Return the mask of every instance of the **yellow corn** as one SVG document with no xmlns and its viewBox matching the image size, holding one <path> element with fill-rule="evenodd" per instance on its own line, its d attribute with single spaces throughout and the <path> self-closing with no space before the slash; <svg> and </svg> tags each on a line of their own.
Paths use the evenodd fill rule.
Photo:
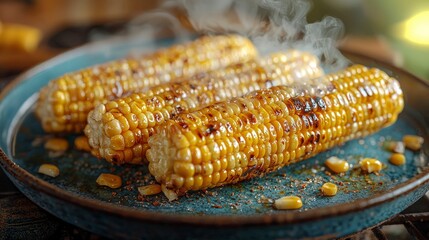
<svg viewBox="0 0 429 240">
<path fill-rule="evenodd" d="M 15 50 L 29 52 L 34 51 L 37 47 L 40 41 L 42 36 L 41 32 L 37 29 L 29 26 L 19 24 L 15 24 L 5 23 L 0 22 L 0 50 L 6 49 L 7 50 Z"/>
<path fill-rule="evenodd" d="M 273 171 L 291 163 L 302 160 L 352 139 L 365 136 L 393 123 L 403 108 L 402 92 L 397 81 L 378 69 L 368 69 L 357 64 L 339 73 L 325 76 L 330 82 L 325 92 L 315 96 L 283 86 L 279 86 L 253 92 L 243 97 L 215 104 L 187 114 L 181 114 L 174 119 L 166 121 L 149 140 L 149 149 L 146 154 L 149 164 L 149 171 L 160 184 L 180 195 L 190 190 L 199 190 L 234 183 Z"/>
<path fill-rule="evenodd" d="M 153 185 L 149 185 L 138 187 L 138 191 L 141 195 L 145 196 L 149 195 L 153 195 L 157 194 L 161 192 L 161 186 L 157 184 L 151 184 Z"/>
<path fill-rule="evenodd" d="M 404 165 L 406 161 L 405 155 L 404 155 L 400 153 L 393 153 L 390 157 L 389 159 L 390 163 L 391 163 L 398 166 L 400 165 Z"/>
<path fill-rule="evenodd" d="M 233 97 L 241 96 L 250 91 L 275 85 L 288 84 L 305 79 L 320 77 L 324 72 L 319 66 L 317 57 L 307 53 L 296 51 L 290 51 L 285 53 L 274 54 L 260 60 L 252 61 L 202 75 L 180 83 L 163 84 L 153 88 L 145 93 L 133 95 L 97 106 L 88 116 L 88 126 L 84 129 L 94 154 L 116 164 L 129 163 L 141 163 L 148 147 L 147 140 L 155 131 L 156 127 L 165 121 L 181 113 L 191 111 Z M 188 127 L 198 123 L 191 121 Z M 196 141 L 196 137 L 189 140 Z M 182 126 L 186 128 L 187 124 Z"/>
<path fill-rule="evenodd" d="M 169 201 L 172 201 L 178 199 L 178 196 L 176 192 L 172 190 L 167 188 L 165 185 L 161 185 L 161 189 L 162 191 Z"/>
<path fill-rule="evenodd" d="M 397 153 L 404 153 L 405 149 L 404 143 L 400 141 L 389 141 L 384 144 L 384 145 L 386 149 L 392 152 Z"/>
<path fill-rule="evenodd" d="M 403 141 L 405 145 L 405 147 L 411 150 L 416 151 L 420 150 L 423 143 L 424 143 L 424 139 L 422 137 L 414 135 L 406 135 L 403 137 Z"/>
<path fill-rule="evenodd" d="M 66 151 L 68 148 L 68 142 L 66 139 L 58 138 L 52 138 L 47 140 L 44 146 L 46 149 L 54 151 Z"/>
<path fill-rule="evenodd" d="M 325 161 L 325 165 L 332 171 L 335 173 L 343 173 L 348 171 L 349 170 L 349 166 L 348 162 L 342 159 L 340 159 L 336 157 L 330 157 Z"/>
<path fill-rule="evenodd" d="M 362 170 L 367 172 L 369 173 L 376 172 L 374 173 L 380 172 L 383 166 L 381 162 L 379 160 L 371 158 L 365 158 L 359 162 L 360 165 Z"/>
<path fill-rule="evenodd" d="M 57 177 L 59 175 L 60 171 L 58 167 L 52 164 L 43 164 L 39 167 L 38 172 L 51 177 Z"/>
<path fill-rule="evenodd" d="M 118 176 L 113 174 L 103 173 L 101 174 L 100 174 L 96 181 L 97 184 L 101 186 L 107 186 L 107 187 L 115 189 L 121 187 L 122 183 L 122 179 Z"/>
<path fill-rule="evenodd" d="M 90 144 L 89 146 L 88 138 L 85 136 L 79 136 L 75 138 L 74 145 L 77 150 L 80 150 L 88 152 L 91 151 Z"/>
<path fill-rule="evenodd" d="M 338 191 L 337 185 L 332 183 L 324 183 L 321 188 L 321 191 L 324 196 L 335 196 L 337 193 L 337 189 Z"/>
<path fill-rule="evenodd" d="M 275 208 L 279 210 L 292 210 L 301 208 L 303 204 L 301 199 L 299 197 L 295 196 L 286 196 L 279 199 L 275 200 L 274 205 Z"/>
<path fill-rule="evenodd" d="M 36 108 L 36 113 L 40 119 L 44 130 L 48 132 L 81 132 L 86 124 L 87 115 L 96 105 L 136 92 L 141 92 L 152 86 L 189 77 L 193 75 L 225 67 L 234 64 L 247 61 L 256 57 L 257 51 L 248 39 L 235 35 L 228 36 L 220 36 L 202 37 L 188 44 L 177 45 L 138 57 L 130 57 L 95 66 L 72 73 L 66 74 L 52 81 L 40 91 L 39 99 Z"/>
</svg>

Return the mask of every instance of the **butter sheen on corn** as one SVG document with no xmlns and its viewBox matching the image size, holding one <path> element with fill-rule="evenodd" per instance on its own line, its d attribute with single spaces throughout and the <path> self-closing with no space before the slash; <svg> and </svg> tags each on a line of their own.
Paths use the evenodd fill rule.
<svg viewBox="0 0 429 240">
<path fill-rule="evenodd" d="M 246 38 L 236 35 L 228 35 L 224 36 L 205 36 L 188 43 L 176 45 L 147 54 L 139 56 L 120 59 L 67 74 L 51 81 L 40 92 L 36 107 L 36 113 L 42 124 L 43 129 L 47 132 L 81 132 L 86 124 L 87 114 L 97 105 L 136 92 L 142 92 L 153 86 L 168 82 L 175 81 L 192 76 L 196 74 L 210 71 L 238 63 L 249 61 L 257 56 L 257 52 L 251 41 Z"/>
<path fill-rule="evenodd" d="M 276 170 L 284 166 L 307 158 L 352 139 L 365 136 L 394 123 L 403 108 L 403 97 L 398 81 L 378 69 L 355 65 L 340 72 L 326 76 L 330 83 L 326 91 L 313 96 L 307 91 L 300 92 L 285 86 L 280 86 L 253 92 L 243 97 L 212 105 L 187 114 L 181 114 L 174 119 L 166 121 L 149 140 L 149 149 L 146 155 L 149 162 L 149 171 L 162 186 L 180 195 L 191 190 L 197 190 L 230 184 L 262 175 Z"/>
<path fill-rule="evenodd" d="M 217 102 L 240 96 L 252 91 L 276 85 L 289 85 L 298 81 L 320 77 L 323 73 L 318 60 L 313 54 L 292 50 L 284 53 L 276 53 L 261 59 L 235 65 L 205 74 L 200 74 L 184 82 L 162 84 L 152 88 L 148 92 L 133 95 L 97 106 L 88 116 L 88 124 L 84 131 L 89 139 L 93 154 L 115 164 L 132 163 L 142 163 L 145 159 L 145 154 L 148 147 L 147 139 L 154 134 L 157 127 L 167 120 L 177 115 L 204 107 Z M 190 124 L 198 124 L 197 121 Z"/>
</svg>

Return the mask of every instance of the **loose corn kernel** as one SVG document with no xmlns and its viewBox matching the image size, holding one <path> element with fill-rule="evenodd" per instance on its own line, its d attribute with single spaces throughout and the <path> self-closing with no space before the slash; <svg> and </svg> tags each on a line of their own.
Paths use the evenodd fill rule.
<svg viewBox="0 0 429 240">
<path fill-rule="evenodd" d="M 423 143 L 424 143 L 424 139 L 422 137 L 414 135 L 406 135 L 403 137 L 403 141 L 405 145 L 405 147 L 411 150 L 416 151 L 420 150 Z"/>
<path fill-rule="evenodd" d="M 361 169 L 369 173 L 375 172 L 379 172 L 382 168 L 382 164 L 379 160 L 371 158 L 364 158 L 364 159 L 360 161 L 360 163 Z"/>
<path fill-rule="evenodd" d="M 165 185 L 161 185 L 161 189 L 164 194 L 170 202 L 175 200 L 178 199 L 178 195 L 172 190 L 168 189 Z"/>
<path fill-rule="evenodd" d="M 52 138 L 48 140 L 47 141 L 44 146 L 46 149 L 54 151 L 66 151 L 68 148 L 68 141 L 64 139 L 60 138 Z"/>
<path fill-rule="evenodd" d="M 337 189 L 338 191 L 337 185 L 336 185 L 332 183 L 324 183 L 321 188 L 322 189 L 320 189 L 323 195 L 326 196 L 335 196 L 337 193 Z"/>
<path fill-rule="evenodd" d="M 89 139 L 85 136 L 79 136 L 75 139 L 74 144 L 75 148 L 78 150 L 87 151 L 85 152 L 90 152 L 91 150 L 88 140 Z"/>
<path fill-rule="evenodd" d="M 138 187 L 138 192 L 142 195 L 144 196 L 153 195 L 157 194 L 161 192 L 161 186 L 157 184 L 152 184 L 150 185 L 149 185 Z"/>
<path fill-rule="evenodd" d="M 103 173 L 97 178 L 96 183 L 101 186 L 107 186 L 107 187 L 115 189 L 121 187 L 122 183 L 122 181 L 120 177 L 113 174 Z"/>
<path fill-rule="evenodd" d="M 406 159 L 405 155 L 404 155 L 400 153 L 393 153 L 390 157 L 389 159 L 390 163 L 391 163 L 398 166 L 401 165 L 405 164 L 406 160 Z"/>
<path fill-rule="evenodd" d="M 400 141 L 387 141 L 389 142 L 385 142 L 384 147 L 388 150 L 395 153 L 404 153 L 405 149 L 404 143 Z"/>
<path fill-rule="evenodd" d="M 332 171 L 335 173 L 343 173 L 348 171 L 349 170 L 349 166 L 348 162 L 342 159 L 337 158 L 339 157 L 332 156 L 325 161 L 325 165 Z"/>
<path fill-rule="evenodd" d="M 59 175 L 60 171 L 58 167 L 52 164 L 43 164 L 39 167 L 38 172 L 51 177 L 57 177 Z"/>
<path fill-rule="evenodd" d="M 279 199 L 275 200 L 274 205 L 275 208 L 279 210 L 290 210 L 297 209 L 301 208 L 303 204 L 301 199 L 299 197 L 295 196 L 286 196 Z"/>
</svg>

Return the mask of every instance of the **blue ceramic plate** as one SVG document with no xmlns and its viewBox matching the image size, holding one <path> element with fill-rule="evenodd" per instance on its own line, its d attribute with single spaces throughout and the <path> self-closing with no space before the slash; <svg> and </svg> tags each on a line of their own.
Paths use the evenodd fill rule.
<svg viewBox="0 0 429 240">
<path fill-rule="evenodd" d="M 57 57 L 23 74 L 0 94 L 1 165 L 15 185 L 29 198 L 43 208 L 61 219 L 93 232 L 112 238 L 148 238 L 171 239 L 194 238 L 257 239 L 317 237 L 330 238 L 344 236 L 377 224 L 395 215 L 422 197 L 429 187 L 429 178 L 426 159 L 429 151 L 428 143 L 429 101 L 429 87 L 426 83 L 403 71 L 355 54 L 346 54 L 353 62 L 379 67 L 398 78 L 405 92 L 406 108 L 394 125 L 366 138 L 353 141 L 312 158 L 261 178 L 237 184 L 189 194 L 177 201 L 170 203 L 161 195 L 144 198 L 138 198 L 137 187 L 153 182 L 146 167 L 114 167 L 85 153 L 70 149 L 63 155 L 55 157 L 44 149 L 43 142 L 47 137 L 33 113 L 33 107 L 37 97 L 38 90 L 52 79 L 70 71 L 123 56 L 135 50 L 154 45 L 133 39 L 121 39 L 79 48 Z M 387 161 L 390 153 L 383 149 L 382 143 L 387 140 L 400 140 L 404 134 L 417 134 L 427 138 L 423 150 L 419 152 L 406 151 L 407 163 L 401 167 L 392 165 Z M 354 167 L 345 175 L 331 175 L 322 165 L 326 158 L 333 155 L 347 159 Z M 272 208 L 272 200 L 290 194 L 299 195 L 305 204 L 302 209 L 294 211 L 279 211 Z M 115 190 L 97 186 L 95 181 L 99 174 L 105 172 L 121 175 L 125 183 L 122 188 Z M 374 157 L 380 159 L 385 166 L 380 175 L 360 173 L 357 163 L 363 157 Z M 52 163 L 60 167 L 61 173 L 57 178 L 50 178 L 36 172 L 41 163 Z M 335 182 L 339 187 L 339 193 L 333 197 L 322 197 L 318 189 L 326 181 Z M 156 46 L 167 45 L 172 41 L 159 41 Z M 75 136 L 65 136 L 72 146 Z"/>
</svg>

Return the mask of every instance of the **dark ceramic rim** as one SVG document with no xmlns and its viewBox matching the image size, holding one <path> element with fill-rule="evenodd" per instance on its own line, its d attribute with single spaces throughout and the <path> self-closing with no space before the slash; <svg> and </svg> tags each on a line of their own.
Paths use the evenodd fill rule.
<svg viewBox="0 0 429 240">
<path fill-rule="evenodd" d="M 311 209 L 302 212 L 292 211 L 281 211 L 277 213 L 270 214 L 250 215 L 226 215 L 212 216 L 184 215 L 161 213 L 111 204 L 99 200 L 82 198 L 75 194 L 64 190 L 39 178 L 25 170 L 8 158 L 4 151 L 0 147 L 0 165 L 11 177 L 34 190 L 63 201 L 86 209 L 90 211 L 96 211 L 117 216 L 118 217 L 133 219 L 138 221 L 155 223 L 209 226 L 216 227 L 227 227 L 257 225 L 296 223 L 311 221 L 347 214 L 373 207 L 392 201 L 413 191 L 429 182 L 429 169 L 425 169 L 419 174 L 405 182 L 400 184 L 393 188 L 369 198 L 359 199 L 355 201 L 321 208 Z M 80 51 L 91 48 L 96 44 L 88 44 L 55 57 L 50 60 L 35 67 L 22 74 L 10 83 L 0 94 L 0 101 L 6 96 L 8 91 L 13 88 L 22 81 L 32 75 L 44 69 L 49 68 L 51 62 L 62 61 L 66 58 L 72 56 Z M 371 61 L 375 61 L 397 72 L 405 75 L 425 86 L 429 88 L 429 83 L 404 70 L 360 54 L 355 53 L 348 51 L 342 51 L 347 55 L 354 56 Z M 111 41 L 103 42 L 109 44 Z"/>
</svg>

